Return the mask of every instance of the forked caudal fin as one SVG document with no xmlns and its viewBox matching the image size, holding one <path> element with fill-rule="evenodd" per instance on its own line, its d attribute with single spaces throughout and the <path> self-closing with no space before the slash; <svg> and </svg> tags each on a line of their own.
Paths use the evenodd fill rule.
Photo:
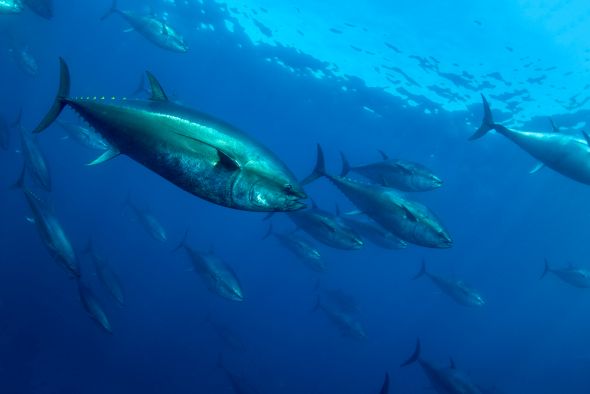
<svg viewBox="0 0 590 394">
<path fill-rule="evenodd" d="M 189 232 L 189 231 L 190 230 L 186 229 L 182 239 L 181 242 L 171 251 L 175 252 L 182 248 L 185 248 L 187 245 L 187 240 Z"/>
<path fill-rule="evenodd" d="M 264 240 L 266 239 L 273 234 L 273 228 L 272 223 L 269 223 L 269 226 L 267 231 L 263 237 L 262 236 L 262 240 Z"/>
<path fill-rule="evenodd" d="M 39 133 L 44 130 L 54 122 L 61 112 L 66 104 L 65 99 L 68 98 L 70 91 L 70 76 L 69 69 L 64 59 L 60 57 L 59 59 L 60 63 L 60 78 L 59 87 L 53 105 L 39 124 L 33 131 L 33 133 Z"/>
<path fill-rule="evenodd" d="M 389 375 L 390 374 L 386 373 L 382 387 L 379 393 L 382 394 L 388 394 L 389 392 Z"/>
<path fill-rule="evenodd" d="M 350 164 L 344 153 L 342 151 L 340 152 L 342 163 L 342 167 L 340 176 L 344 177 L 345 176 L 349 173 L 351 168 L 350 165 Z"/>
<path fill-rule="evenodd" d="M 111 15 L 118 12 L 119 11 L 117 7 L 117 0 L 113 0 L 111 6 L 100 19 L 100 21 L 104 21 L 106 19 Z"/>
<path fill-rule="evenodd" d="M 325 163 L 323 151 L 321 145 L 317 144 L 317 154 L 316 163 L 314 168 L 311 174 L 301 181 L 301 185 L 305 185 L 313 182 L 321 177 L 326 175 L 325 167 Z"/>
<path fill-rule="evenodd" d="M 489 131 L 495 128 L 495 126 L 492 115 L 491 111 L 488 101 L 482 93 L 483 112 L 484 111 L 483 117 L 481 125 L 477 131 L 468 139 L 470 140 L 474 140 L 482 137 Z"/>
<path fill-rule="evenodd" d="M 420 359 L 421 348 L 421 344 L 420 339 L 417 339 L 416 346 L 414 352 L 405 362 L 401 364 L 401 368 L 412 364 Z"/>
</svg>

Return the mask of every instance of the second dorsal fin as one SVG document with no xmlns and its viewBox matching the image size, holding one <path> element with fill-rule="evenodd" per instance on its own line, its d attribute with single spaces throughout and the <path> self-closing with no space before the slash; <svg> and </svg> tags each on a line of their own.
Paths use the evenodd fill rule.
<svg viewBox="0 0 590 394">
<path fill-rule="evenodd" d="M 162 87 L 154 75 L 150 72 L 146 70 L 146 74 L 150 85 L 151 95 L 150 100 L 157 101 L 168 101 L 168 98 Z"/>
</svg>

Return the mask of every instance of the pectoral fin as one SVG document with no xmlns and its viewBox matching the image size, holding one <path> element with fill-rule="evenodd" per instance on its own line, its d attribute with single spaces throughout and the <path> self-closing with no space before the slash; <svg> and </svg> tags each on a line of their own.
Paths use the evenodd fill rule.
<svg viewBox="0 0 590 394">
<path fill-rule="evenodd" d="M 418 220 L 416 216 L 406 207 L 402 205 L 401 207 L 406 215 L 406 217 L 410 220 L 414 222 L 417 222 Z"/>
<path fill-rule="evenodd" d="M 103 154 L 93 161 L 87 164 L 87 166 L 92 166 L 100 164 L 110 160 L 120 155 L 120 151 L 118 149 L 112 148 L 103 153 Z"/>
<path fill-rule="evenodd" d="M 240 167 L 238 163 L 233 159 L 229 156 L 223 152 L 221 150 L 217 149 L 219 160 L 216 165 L 216 167 L 220 167 L 225 169 L 229 171 L 236 171 L 240 169 Z"/>
<path fill-rule="evenodd" d="M 534 174 L 541 170 L 545 166 L 544 163 L 540 162 L 539 162 L 533 169 L 529 171 L 529 174 Z"/>
</svg>

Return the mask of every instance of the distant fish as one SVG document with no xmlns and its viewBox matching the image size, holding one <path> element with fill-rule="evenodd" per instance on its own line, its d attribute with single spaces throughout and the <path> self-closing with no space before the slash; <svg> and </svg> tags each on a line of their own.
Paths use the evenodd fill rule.
<svg viewBox="0 0 590 394">
<path fill-rule="evenodd" d="M 190 259 L 196 273 L 200 275 L 207 285 L 209 290 L 226 299 L 239 302 L 244 301 L 244 294 L 240 283 L 236 274 L 230 266 L 211 252 L 207 253 L 200 253 L 190 247 L 186 241 L 187 235 L 186 233 L 180 245 L 175 250 L 182 248 L 186 251 Z"/>
<path fill-rule="evenodd" d="M 53 0 L 22 0 L 23 3 L 32 11 L 38 15 L 48 20 L 53 18 L 54 13 Z"/>
<path fill-rule="evenodd" d="M 22 12 L 23 10 L 23 5 L 21 0 L 0 0 L 0 14 L 17 14 Z"/>
<path fill-rule="evenodd" d="M 332 213 L 319 209 L 316 204 L 312 201 L 312 207 L 306 210 L 291 212 L 287 213 L 288 217 L 302 230 L 318 241 L 328 246 L 339 249 L 350 250 L 360 249 L 364 246 L 364 242 L 359 234 L 351 228 L 343 223 Z"/>
<path fill-rule="evenodd" d="M 271 235 L 275 236 L 282 246 L 290 251 L 303 262 L 312 270 L 317 272 L 321 272 L 325 271 L 325 264 L 318 249 L 305 239 L 294 234 L 282 234 L 273 231 L 272 224 L 270 224 L 267 233 L 263 239 L 267 238 Z"/>
<path fill-rule="evenodd" d="M 6 121 L 5 119 L 0 117 L 0 148 L 4 150 L 8 149 L 10 145 L 11 135 L 11 131 L 10 126 Z"/>
<path fill-rule="evenodd" d="M 400 366 L 404 367 L 412 364 L 418 362 L 429 381 L 432 388 L 436 393 L 443 394 L 483 394 L 483 392 L 478 386 L 473 383 L 465 373 L 457 369 L 452 359 L 449 367 L 439 367 L 421 358 L 421 344 L 419 339 L 414 352 L 410 358 Z"/>
<path fill-rule="evenodd" d="M 351 167 L 345 155 L 341 152 L 343 167 L 341 176 L 345 176 L 351 171 L 359 174 L 382 186 L 392 187 L 402 191 L 408 191 L 413 192 L 434 190 L 442 186 L 443 181 L 430 170 L 421 164 L 395 159 L 391 159 L 382 151 L 383 161 L 366 165 Z"/>
<path fill-rule="evenodd" d="M 224 365 L 220 355 L 218 361 L 217 366 L 223 370 L 230 383 L 235 394 L 259 394 L 259 392 L 253 384 L 244 378 L 235 374 L 231 371 Z"/>
<path fill-rule="evenodd" d="M 32 212 L 34 221 L 43 242 L 53 258 L 64 267 L 66 271 L 75 277 L 80 277 L 80 272 L 79 263 L 73 248 L 60 223 L 51 210 L 41 199 L 32 192 L 25 188 L 23 184 L 24 169 L 17 185 L 22 188 L 27 201 Z"/>
<path fill-rule="evenodd" d="M 385 378 L 381 389 L 379 393 L 380 394 L 389 394 L 389 375 L 387 372 L 385 375 Z"/>
<path fill-rule="evenodd" d="M 11 57 L 14 62 L 21 71 L 27 75 L 31 77 L 37 77 L 39 70 L 38 62 L 31 52 L 29 46 L 18 46 L 12 45 L 8 50 Z"/>
<path fill-rule="evenodd" d="M 240 336 L 229 326 L 211 318 L 211 315 L 206 318 L 208 322 L 219 337 L 228 347 L 236 351 L 240 352 L 244 352 L 247 348 Z"/>
<path fill-rule="evenodd" d="M 363 238 L 384 249 L 395 250 L 407 248 L 408 243 L 382 227 L 373 221 L 355 218 L 349 214 L 340 214 L 339 209 L 337 209 L 337 216 L 347 225 L 359 233 Z"/>
<path fill-rule="evenodd" d="M 482 95 L 484 114 L 481 126 L 470 138 L 470 140 L 478 139 L 493 129 L 515 143 L 541 163 L 530 172 L 536 172 L 544 166 L 548 167 L 572 179 L 585 184 L 590 184 L 590 137 L 586 132 L 582 132 L 583 139 L 559 132 L 542 132 L 513 130 L 494 122 L 490 108 L 486 98 Z"/>
<path fill-rule="evenodd" d="M 148 73 L 152 95 L 150 100 L 123 100 L 116 102 L 102 98 L 95 100 L 69 97 L 70 85 L 69 70 L 64 60 L 60 58 L 60 85 L 53 106 L 33 132 L 40 132 L 49 126 L 66 106 L 71 107 L 108 141 L 111 148 L 91 164 L 98 164 L 124 154 L 186 191 L 216 204 L 236 209 L 252 211 L 291 211 L 304 208 L 306 195 L 294 176 L 274 154 L 260 144 L 228 124 L 203 113 L 170 102 L 159 83 L 152 74 Z"/>
<path fill-rule="evenodd" d="M 153 214 L 148 211 L 139 208 L 131 201 L 128 195 L 126 199 L 122 206 L 128 208 L 133 215 L 133 219 L 140 223 L 147 233 L 155 240 L 161 242 L 167 241 L 167 233 L 163 227 Z"/>
<path fill-rule="evenodd" d="M 422 261 L 421 269 L 414 277 L 413 279 L 417 279 L 426 276 L 443 292 L 456 302 L 464 306 L 477 307 L 485 305 L 485 300 L 475 289 L 471 288 L 461 281 L 452 280 L 430 273 L 426 270 L 426 263 Z"/>
<path fill-rule="evenodd" d="M 102 16 L 101 20 L 104 20 L 111 15 L 115 13 L 119 14 L 128 22 L 131 27 L 148 40 L 161 48 L 176 52 L 187 52 L 189 48 L 182 37 L 169 25 L 166 22 L 151 15 L 143 15 L 129 11 L 122 11 L 117 8 L 117 1 L 113 0 L 111 8 Z"/>
<path fill-rule="evenodd" d="M 89 243 L 85 251 L 89 253 L 94 265 L 97 276 L 100 282 L 109 293 L 122 307 L 125 303 L 123 288 L 121 282 L 116 274 L 112 270 L 106 260 L 97 254 L 91 240 Z"/>
<path fill-rule="evenodd" d="M 367 336 L 365 329 L 362 324 L 355 315 L 355 311 L 346 308 L 334 302 L 323 302 L 318 294 L 313 311 L 319 310 L 323 311 L 329 319 L 340 331 L 342 335 L 348 337 L 359 340 L 365 340 Z"/>
<path fill-rule="evenodd" d="M 97 324 L 108 333 L 112 333 L 112 328 L 108 318 L 103 308 L 99 302 L 97 298 L 91 290 L 79 280 L 78 283 L 79 296 L 83 307 L 90 317 L 94 319 Z"/>
<path fill-rule="evenodd" d="M 37 143 L 36 137 L 24 129 L 21 122 L 22 112 L 19 112 L 16 122 L 15 121 L 16 127 L 19 130 L 21 143 L 21 151 L 23 155 L 26 167 L 28 171 L 38 186 L 42 187 L 45 191 L 51 191 L 52 187 L 52 182 L 51 175 L 47 161 L 44 155 L 40 149 Z"/>
<path fill-rule="evenodd" d="M 69 138 L 70 138 L 84 147 L 95 150 L 104 151 L 109 150 L 110 148 L 109 144 L 97 133 L 90 129 L 74 122 L 68 122 L 56 121 L 66 132 Z"/>
<path fill-rule="evenodd" d="M 410 200 L 394 189 L 374 184 L 363 183 L 343 176 L 336 176 L 328 174 L 325 169 L 324 153 L 321 147 L 318 143 L 316 164 L 312 172 L 301 184 L 307 184 L 321 177 L 326 177 L 360 210 L 384 228 L 405 241 L 430 248 L 450 248 L 453 244 L 453 240 L 439 219 L 425 206 L 415 201 Z"/>
<path fill-rule="evenodd" d="M 542 279 L 549 273 L 553 274 L 562 281 L 572 286 L 579 288 L 590 288 L 590 271 L 588 270 L 571 266 L 565 268 L 557 269 L 551 269 L 548 262 L 545 258 L 545 263 L 544 270 L 541 276 Z"/>
</svg>

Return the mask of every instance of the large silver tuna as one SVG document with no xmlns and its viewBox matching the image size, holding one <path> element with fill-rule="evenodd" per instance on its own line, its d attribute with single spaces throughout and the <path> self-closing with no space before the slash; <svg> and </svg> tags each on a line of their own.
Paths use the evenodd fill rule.
<svg viewBox="0 0 590 394">
<path fill-rule="evenodd" d="M 235 273 L 231 267 L 217 256 L 211 252 L 205 253 L 201 253 L 191 248 L 186 242 L 186 233 L 183 240 L 176 250 L 182 248 L 187 252 L 193 266 L 194 271 L 202 277 L 209 289 L 209 290 L 226 299 L 234 301 L 244 301 L 244 294 L 241 285 Z"/>
<path fill-rule="evenodd" d="M 449 367 L 439 367 L 421 358 L 421 345 L 419 339 L 414 352 L 410 358 L 402 364 L 402 367 L 418 362 L 429 381 L 432 389 L 439 394 L 483 394 L 484 392 L 475 384 L 474 384 L 466 374 L 456 368 L 452 359 Z"/>
<path fill-rule="evenodd" d="M 272 224 L 269 227 L 267 232 L 263 238 L 264 239 L 268 238 L 270 235 L 274 235 L 281 245 L 290 251 L 303 262 L 312 270 L 317 272 L 321 272 L 325 271 L 325 264 L 318 249 L 305 239 L 294 234 L 282 234 L 273 231 Z"/>
<path fill-rule="evenodd" d="M 60 223 L 46 203 L 32 192 L 23 186 L 24 170 L 17 185 L 21 187 L 31 210 L 35 224 L 43 242 L 50 254 L 59 264 L 63 266 L 68 273 L 75 277 L 80 277 L 80 272 L 79 263 L 73 248 Z"/>
<path fill-rule="evenodd" d="M 91 290 L 79 280 L 78 281 L 79 296 L 83 307 L 92 319 L 103 329 L 108 333 L 112 333 L 111 325 L 107 316 L 102 306 L 99 302 L 97 298 Z"/>
<path fill-rule="evenodd" d="M 373 184 L 363 183 L 346 177 L 330 175 L 326 172 L 323 151 L 318 144 L 316 165 L 313 171 L 301 184 L 307 184 L 323 176 L 327 178 L 360 210 L 384 228 L 405 241 L 423 246 L 435 248 L 450 248 L 454 242 L 440 220 L 425 206 L 415 201 L 410 200 L 394 189 Z"/>
<path fill-rule="evenodd" d="M 572 266 L 569 266 L 565 268 L 558 269 L 554 269 L 549 266 L 547 259 L 545 259 L 545 263 L 544 270 L 541 276 L 542 279 L 549 273 L 553 274 L 562 281 L 572 286 L 579 288 L 590 288 L 590 271 L 585 269 Z"/>
<path fill-rule="evenodd" d="M 22 127 L 21 120 L 21 113 L 20 111 L 16 122 L 16 126 L 20 133 L 21 149 L 27 170 L 37 185 L 41 187 L 47 191 L 51 191 L 52 187 L 51 175 L 47 161 L 44 156 L 37 143 L 35 136 L 31 134 Z"/>
<path fill-rule="evenodd" d="M 485 300 L 478 291 L 466 285 L 463 281 L 457 280 L 452 280 L 430 273 L 426 269 L 426 265 L 425 261 L 422 261 L 421 270 L 414 276 L 413 280 L 426 276 L 443 292 L 459 304 L 472 307 L 479 307 L 485 305 Z"/>
<path fill-rule="evenodd" d="M 489 131 L 493 129 L 515 143 L 541 163 L 531 172 L 536 172 L 544 165 L 572 179 L 585 184 L 590 184 L 590 136 L 582 131 L 582 138 L 562 133 L 555 128 L 553 132 L 541 132 L 513 130 L 494 122 L 490 108 L 486 98 L 482 95 L 484 114 L 481 126 L 469 139 L 474 140 L 483 136 Z"/>
<path fill-rule="evenodd" d="M 57 121 L 57 122 L 67 134 L 68 137 L 79 144 L 87 148 L 95 150 L 106 151 L 110 149 L 110 147 L 106 141 L 96 132 L 86 127 L 74 122 L 67 122 Z"/>
<path fill-rule="evenodd" d="M 171 51 L 184 53 L 188 51 L 188 47 L 181 35 L 176 32 L 171 26 L 164 21 L 152 15 L 145 15 L 129 11 L 122 11 L 117 8 L 117 1 L 113 0 L 111 8 L 102 16 L 101 21 L 115 13 L 121 15 L 132 28 L 148 40 L 157 46 Z"/>
<path fill-rule="evenodd" d="M 92 259 L 98 279 L 111 296 L 121 305 L 125 304 L 123 288 L 120 280 L 110 267 L 107 261 L 102 257 L 97 254 L 92 242 L 90 241 L 86 249 Z"/>
<path fill-rule="evenodd" d="M 23 5 L 21 0 L 0 0 L 0 14 L 14 14 L 21 13 L 23 10 Z"/>
<path fill-rule="evenodd" d="M 151 237 L 157 241 L 161 242 L 165 242 L 167 239 L 167 234 L 165 230 L 161 224 L 156 217 L 147 210 L 141 209 L 131 202 L 129 195 L 123 205 L 125 208 L 129 208 L 129 211 L 133 214 L 132 220 L 139 222 L 144 229 Z"/>
<path fill-rule="evenodd" d="M 339 209 L 337 209 L 337 214 L 342 221 L 361 235 L 364 240 L 367 240 L 380 247 L 385 249 L 394 250 L 403 249 L 407 247 L 408 243 L 398 237 L 373 221 L 371 221 L 353 217 L 352 214 L 340 214 Z"/>
<path fill-rule="evenodd" d="M 228 124 L 203 113 L 170 102 L 156 79 L 148 73 L 153 95 L 150 100 L 125 100 L 117 102 L 100 98 L 98 100 L 69 97 L 70 83 L 69 71 L 64 61 L 60 58 L 61 80 L 56 99 L 50 111 L 34 131 L 41 132 L 54 121 L 65 106 L 71 107 L 107 140 L 112 148 L 92 163 L 97 164 L 121 154 L 125 154 L 188 192 L 219 205 L 237 209 L 253 211 L 289 211 L 301 209 L 306 205 L 301 201 L 306 195 L 294 176 L 274 154 L 252 139 Z"/>
<path fill-rule="evenodd" d="M 444 182 L 430 170 L 421 164 L 397 159 L 390 159 L 385 153 L 381 152 L 384 161 L 364 165 L 351 167 L 345 155 L 341 153 L 343 164 L 343 171 L 341 176 L 346 176 L 349 171 L 357 173 L 369 179 L 373 182 L 388 187 L 392 187 L 402 191 L 416 192 L 433 190 L 441 187 Z"/>
<path fill-rule="evenodd" d="M 318 241 L 328 246 L 339 249 L 350 250 L 360 249 L 364 246 L 364 242 L 359 234 L 351 228 L 338 220 L 337 216 L 329 212 L 319 209 L 312 201 L 312 206 L 310 209 L 287 213 L 288 217 L 294 222 L 297 227 L 305 232 Z"/>
<path fill-rule="evenodd" d="M 359 340 L 363 340 L 367 338 L 367 335 L 364 327 L 357 317 L 350 311 L 345 308 L 340 307 L 337 303 L 329 302 L 323 302 L 318 295 L 316 300 L 316 304 L 313 310 L 319 310 L 323 311 L 332 323 L 338 328 L 342 335 Z"/>
</svg>

